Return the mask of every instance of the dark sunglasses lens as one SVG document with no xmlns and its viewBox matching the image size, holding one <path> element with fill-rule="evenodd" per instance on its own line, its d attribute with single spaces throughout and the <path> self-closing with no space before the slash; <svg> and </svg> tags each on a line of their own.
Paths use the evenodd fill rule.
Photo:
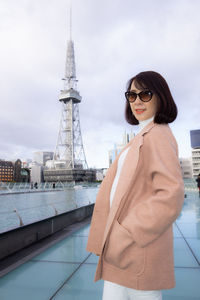
<svg viewBox="0 0 200 300">
<path fill-rule="evenodd" d="M 127 97 L 128 101 L 132 102 L 135 101 L 136 97 L 137 97 L 136 93 L 132 92 L 128 92 L 130 93 L 127 93 Z"/>
<path fill-rule="evenodd" d="M 145 92 L 141 92 L 140 95 L 140 96 L 142 100 L 142 101 L 146 102 L 144 101 L 149 101 L 152 97 L 152 93 L 149 91 L 143 91 Z"/>
</svg>

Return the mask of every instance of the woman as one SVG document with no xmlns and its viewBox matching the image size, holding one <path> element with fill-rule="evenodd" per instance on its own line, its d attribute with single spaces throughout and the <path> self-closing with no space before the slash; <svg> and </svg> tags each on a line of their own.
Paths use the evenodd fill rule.
<svg viewBox="0 0 200 300">
<path fill-rule="evenodd" d="M 93 212 L 87 246 L 87 250 L 96 254 L 99 258 L 94 281 L 104 278 L 103 300 L 112 299 L 119 300 L 132 299 L 136 300 L 141 299 L 155 300 L 162 299 L 162 289 L 170 289 L 175 287 L 173 246 L 173 223 L 180 214 L 184 200 L 184 187 L 178 155 L 178 148 L 176 140 L 168 124 L 174 121 L 177 115 L 177 108 L 166 81 L 159 73 L 151 71 L 142 72 L 130 79 L 127 86 L 125 116 L 128 123 L 140 126 L 140 131 L 122 150 L 108 170 L 98 192 Z"/>
</svg>

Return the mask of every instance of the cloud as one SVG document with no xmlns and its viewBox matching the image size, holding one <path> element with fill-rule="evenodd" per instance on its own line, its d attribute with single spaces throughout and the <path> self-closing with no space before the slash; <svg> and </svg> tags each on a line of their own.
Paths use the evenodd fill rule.
<svg viewBox="0 0 200 300">
<path fill-rule="evenodd" d="M 200 127 L 199 114 L 200 105 L 199 100 L 200 61 L 199 57 L 200 39 L 199 31 L 200 25 L 198 14 L 200 7 L 199 1 L 176 0 L 172 1 L 144 0 L 140 1 L 104 0 L 100 1 L 86 0 L 73 0 L 73 26 L 72 34 L 74 39 L 78 86 L 82 99 L 79 107 L 82 133 L 87 156 L 91 166 L 95 165 L 99 167 L 108 165 L 108 150 L 116 141 L 121 142 L 124 129 L 131 131 L 132 127 L 124 121 L 124 108 L 125 102 L 124 93 L 128 79 L 139 72 L 146 70 L 154 70 L 162 74 L 167 80 L 179 110 L 178 119 L 171 125 L 178 142 L 181 156 L 191 156 L 189 130 Z M 61 79 L 64 74 L 69 21 L 68 16 L 67 1 L 63 0 L 55 1 L 4 0 L 0 3 L 1 65 L 0 77 L 1 81 L 0 96 L 1 156 L 9 159 L 21 157 L 33 157 L 32 152 L 38 150 L 54 150 L 58 131 L 61 105 L 58 98 L 60 90 L 63 88 Z"/>
</svg>

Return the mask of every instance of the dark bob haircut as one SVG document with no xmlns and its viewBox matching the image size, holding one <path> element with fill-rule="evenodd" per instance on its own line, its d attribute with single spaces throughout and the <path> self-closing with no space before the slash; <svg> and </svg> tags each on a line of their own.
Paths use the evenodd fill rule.
<svg viewBox="0 0 200 300">
<path fill-rule="evenodd" d="M 157 111 L 154 118 L 154 122 L 160 124 L 164 123 L 167 124 L 172 122 L 176 119 L 178 112 L 177 107 L 172 96 L 168 85 L 166 81 L 159 73 L 152 71 L 145 71 L 138 74 L 130 79 L 127 84 L 127 91 L 129 91 L 131 87 L 132 82 L 134 81 L 136 87 L 140 90 L 147 88 L 153 92 L 156 96 L 158 101 L 157 106 Z M 130 104 L 126 101 L 125 113 L 125 117 L 126 121 L 130 124 L 135 125 L 139 124 L 139 122 L 135 117 L 131 109 Z"/>
</svg>

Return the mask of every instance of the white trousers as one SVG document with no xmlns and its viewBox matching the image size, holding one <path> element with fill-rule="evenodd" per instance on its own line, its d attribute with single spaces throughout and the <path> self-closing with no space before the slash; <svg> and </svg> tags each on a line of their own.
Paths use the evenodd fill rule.
<svg viewBox="0 0 200 300">
<path fill-rule="evenodd" d="M 105 280 L 104 283 L 102 300 L 112 300 L 110 299 L 119 300 L 162 300 L 162 294 L 161 290 L 137 290 L 119 285 L 115 283 L 108 281 Z"/>
</svg>

